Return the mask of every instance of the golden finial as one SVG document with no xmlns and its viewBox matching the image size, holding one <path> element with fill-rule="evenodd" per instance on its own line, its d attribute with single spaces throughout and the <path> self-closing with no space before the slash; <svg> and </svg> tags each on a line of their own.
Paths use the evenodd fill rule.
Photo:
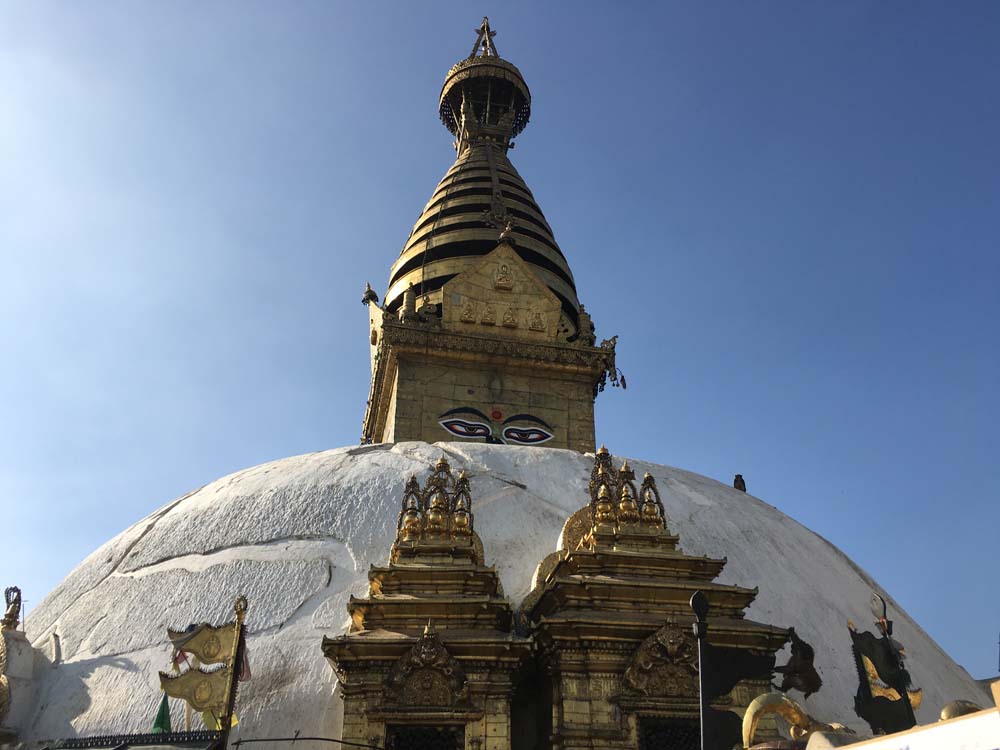
<svg viewBox="0 0 1000 750">
<path fill-rule="evenodd" d="M 619 521 L 630 523 L 635 523 L 639 521 L 639 511 L 634 499 L 631 488 L 628 482 L 623 482 L 621 489 L 619 508 Z"/>
<path fill-rule="evenodd" d="M 478 37 L 470 55 L 471 59 L 477 55 L 499 57 L 495 44 L 492 39 L 496 36 L 496 32 L 491 29 L 488 17 L 484 17 L 481 26 L 474 31 Z"/>
<path fill-rule="evenodd" d="M 629 482 L 635 479 L 635 473 L 626 459 L 623 463 L 618 473 L 620 482 Z"/>
<path fill-rule="evenodd" d="M 429 618 L 427 623 L 424 628 L 423 633 L 424 637 L 432 636 L 436 634 L 431 618 Z"/>
<path fill-rule="evenodd" d="M 442 454 L 438 460 L 435 466 L 436 471 L 450 471 L 450 465 L 445 454 Z"/>
<path fill-rule="evenodd" d="M 615 520 L 615 516 L 614 507 L 607 484 L 602 484 L 598 492 L 597 499 L 594 509 L 594 514 L 593 519 L 596 524 L 614 524 Z"/>
<path fill-rule="evenodd" d="M 603 456 L 608 455 L 609 451 L 608 450 L 604 444 L 603 443 L 599 449 L 598 448 L 597 454 Z"/>
<path fill-rule="evenodd" d="M 665 513 L 660 495 L 654 479 L 650 473 L 646 472 L 640 489 L 641 505 L 640 512 L 644 524 L 665 528 Z"/>
<path fill-rule="evenodd" d="M 456 482 L 452 505 L 453 510 L 451 519 L 452 533 L 455 537 L 470 537 L 472 530 L 473 519 L 471 511 L 471 490 L 469 481 L 464 470 L 460 472 Z"/>
</svg>

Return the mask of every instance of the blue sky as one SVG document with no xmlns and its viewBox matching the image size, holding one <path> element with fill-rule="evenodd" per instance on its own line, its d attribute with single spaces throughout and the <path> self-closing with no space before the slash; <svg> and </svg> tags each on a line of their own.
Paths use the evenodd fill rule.
<svg viewBox="0 0 1000 750">
<path fill-rule="evenodd" d="M 223 474 L 267 460 L 357 442 L 368 385 L 367 319 L 358 299 L 366 279 L 383 292 L 389 267 L 454 153 L 436 115 L 436 97 L 447 67 L 469 52 L 481 15 L 490 14 L 500 53 L 520 66 L 533 92 L 532 121 L 511 155 L 548 217 L 603 338 L 616 332 L 629 390 L 605 392 L 598 401 L 598 435 L 614 452 L 683 467 L 729 482 L 740 471 L 751 490 L 835 543 L 878 579 L 957 660 L 978 677 L 996 674 L 1000 614 L 996 566 L 1000 472 L 997 467 L 1000 171 L 1000 4 L 902 2 L 466 3 L 58 3 L 2 1 L 0 7 L 0 340 L 3 346 L 0 496 L 5 524 L 0 585 L 19 584 L 32 607 L 93 548 L 167 501 Z"/>
</svg>

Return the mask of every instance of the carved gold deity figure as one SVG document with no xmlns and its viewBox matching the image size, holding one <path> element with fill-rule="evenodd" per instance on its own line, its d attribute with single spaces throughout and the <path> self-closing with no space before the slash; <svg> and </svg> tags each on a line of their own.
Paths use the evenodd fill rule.
<svg viewBox="0 0 1000 750">
<path fill-rule="evenodd" d="M 476 323 L 476 306 L 472 301 L 467 301 L 463 307 L 460 320 L 466 323 Z"/>
<path fill-rule="evenodd" d="M 514 281 L 513 276 L 507 264 L 501 264 L 496 274 L 494 282 L 494 289 L 509 291 L 513 289 Z"/>
</svg>

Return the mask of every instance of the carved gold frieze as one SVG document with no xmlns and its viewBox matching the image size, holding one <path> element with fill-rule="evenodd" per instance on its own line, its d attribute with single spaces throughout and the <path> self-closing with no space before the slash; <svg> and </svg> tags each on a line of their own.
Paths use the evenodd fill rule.
<svg viewBox="0 0 1000 750">
<path fill-rule="evenodd" d="M 692 634 L 669 619 L 666 624 L 643 642 L 634 653 L 624 674 L 626 685 L 631 692 L 656 697 L 690 696 L 698 693 L 698 673 L 697 648 Z"/>
<path fill-rule="evenodd" d="M 442 306 L 441 315 L 442 328 L 454 330 L 466 324 L 467 305 L 475 305 L 478 324 L 488 326 L 498 326 L 493 335 L 509 338 L 538 341 L 556 341 L 558 322 L 562 313 L 562 304 L 543 279 L 523 260 L 509 243 L 502 242 L 476 265 L 461 272 L 445 284 L 441 291 Z"/>
<path fill-rule="evenodd" d="M 406 707 L 445 708 L 467 705 L 469 696 L 466 675 L 455 658 L 451 655 L 441 642 L 431 623 L 428 623 L 419 641 L 394 665 L 385 682 L 386 701 Z"/>
</svg>

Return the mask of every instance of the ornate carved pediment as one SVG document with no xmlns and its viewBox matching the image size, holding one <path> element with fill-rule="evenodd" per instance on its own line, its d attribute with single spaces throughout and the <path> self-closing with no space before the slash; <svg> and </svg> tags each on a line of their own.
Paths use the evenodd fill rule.
<svg viewBox="0 0 1000 750">
<path fill-rule="evenodd" d="M 628 691 L 651 697 L 698 697 L 698 676 L 697 648 L 692 634 L 679 626 L 671 619 L 663 627 L 644 641 L 635 652 L 624 674 Z"/>
<path fill-rule="evenodd" d="M 429 623 L 418 643 L 395 664 L 386 681 L 386 697 L 389 702 L 410 708 L 443 708 L 460 706 L 468 703 L 468 691 L 466 677 L 458 662 L 446 649 Z"/>
</svg>

